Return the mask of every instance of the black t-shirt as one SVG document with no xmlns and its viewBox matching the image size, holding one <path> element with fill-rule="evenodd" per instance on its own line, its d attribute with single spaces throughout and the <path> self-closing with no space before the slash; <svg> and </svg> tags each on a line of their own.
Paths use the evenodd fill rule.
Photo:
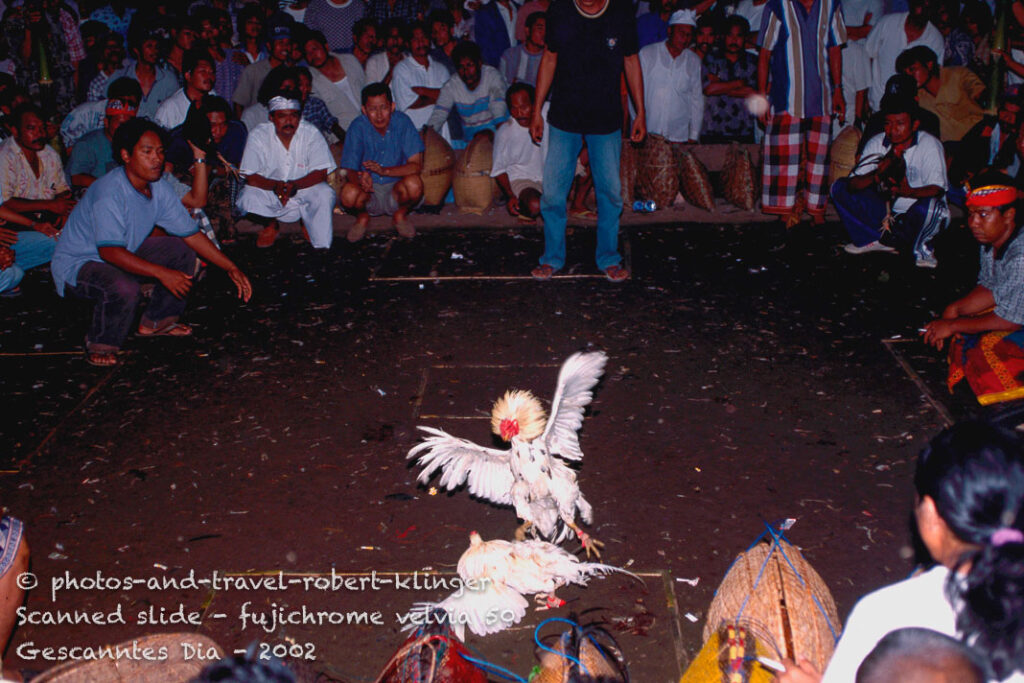
<svg viewBox="0 0 1024 683">
<path fill-rule="evenodd" d="M 608 0 L 608 6 L 600 16 L 587 17 L 578 10 L 573 0 L 553 0 L 547 12 L 546 48 L 558 55 L 551 91 L 551 101 L 548 120 L 551 125 L 568 132 L 587 134 L 608 134 L 621 129 L 623 116 L 620 94 L 620 83 L 624 57 L 637 54 L 638 44 L 633 5 L 627 0 Z"/>
</svg>

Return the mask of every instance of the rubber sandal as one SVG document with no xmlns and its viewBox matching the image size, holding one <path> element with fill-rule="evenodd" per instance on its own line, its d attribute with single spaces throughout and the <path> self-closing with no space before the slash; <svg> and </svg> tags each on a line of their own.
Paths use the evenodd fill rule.
<svg viewBox="0 0 1024 683">
<path fill-rule="evenodd" d="M 541 264 L 533 269 L 531 272 L 531 276 L 538 281 L 546 281 L 550 280 L 556 271 L 551 265 L 545 264 Z"/>
<path fill-rule="evenodd" d="M 630 275 L 629 271 L 619 265 L 613 265 L 604 269 L 604 273 L 607 280 L 618 283 L 629 279 Z"/>
<path fill-rule="evenodd" d="M 260 231 L 257 235 L 256 244 L 257 248 L 265 249 L 271 247 L 277 239 L 279 232 L 279 228 L 275 226 L 267 226 Z"/>
<path fill-rule="evenodd" d="M 85 359 L 87 363 L 95 367 L 109 368 L 119 365 L 121 361 L 118 359 L 116 351 L 87 351 L 85 353 Z"/>
<path fill-rule="evenodd" d="M 172 322 L 159 328 L 154 329 L 146 327 L 140 324 L 137 333 L 139 337 L 155 337 L 159 336 L 182 337 L 192 336 L 193 331 L 190 326 L 176 322 Z"/>
<path fill-rule="evenodd" d="M 597 214 L 595 211 L 588 209 L 584 209 L 582 210 L 574 211 L 569 213 L 570 217 L 578 219 L 590 220 L 594 220 L 597 218 Z"/>
</svg>

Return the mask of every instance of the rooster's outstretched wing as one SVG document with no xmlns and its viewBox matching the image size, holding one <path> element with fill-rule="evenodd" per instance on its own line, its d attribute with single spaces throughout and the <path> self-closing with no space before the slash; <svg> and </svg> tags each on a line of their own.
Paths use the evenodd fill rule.
<svg viewBox="0 0 1024 683">
<path fill-rule="evenodd" d="M 583 456 L 579 444 L 577 431 L 582 427 L 584 408 L 591 402 L 593 395 L 592 390 L 601 377 L 608 357 L 602 352 L 579 353 L 573 355 L 564 363 L 560 371 L 555 395 L 552 402 L 551 413 L 541 438 L 550 453 L 571 460 L 580 460 Z"/>
<path fill-rule="evenodd" d="M 448 490 L 452 490 L 467 482 L 471 494 L 502 505 L 513 505 L 511 490 L 515 480 L 510 466 L 511 452 L 483 447 L 464 439 L 458 438 L 438 429 L 420 426 L 419 429 L 430 435 L 409 451 L 408 458 L 419 458 L 419 462 L 424 468 L 417 480 L 425 485 L 438 469 L 443 472 L 438 484 Z"/>
</svg>

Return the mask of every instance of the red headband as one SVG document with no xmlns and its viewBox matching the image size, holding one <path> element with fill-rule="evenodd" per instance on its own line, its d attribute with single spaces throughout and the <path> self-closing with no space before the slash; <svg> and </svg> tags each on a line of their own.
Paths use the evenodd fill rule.
<svg viewBox="0 0 1024 683">
<path fill-rule="evenodd" d="M 966 201 L 966 206 L 971 207 L 985 206 L 992 207 L 996 207 L 1005 206 L 1014 203 L 1017 199 L 1017 191 L 1015 188 L 1003 185 L 992 185 L 983 187 L 970 189 Z"/>
<path fill-rule="evenodd" d="M 118 100 L 110 100 L 105 110 L 105 115 L 109 116 L 118 115 L 136 115 L 137 109 L 128 104 Z"/>
</svg>

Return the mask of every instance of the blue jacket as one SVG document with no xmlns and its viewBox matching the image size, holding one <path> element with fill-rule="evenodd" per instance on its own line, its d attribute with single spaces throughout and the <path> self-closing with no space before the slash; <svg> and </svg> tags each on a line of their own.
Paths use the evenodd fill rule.
<svg viewBox="0 0 1024 683">
<path fill-rule="evenodd" d="M 502 55 L 511 45 L 506 27 L 498 6 L 497 0 L 493 0 L 476 11 L 474 27 L 476 42 L 480 46 L 484 63 L 497 68 Z M 513 6 L 517 5 L 513 1 Z"/>
</svg>

